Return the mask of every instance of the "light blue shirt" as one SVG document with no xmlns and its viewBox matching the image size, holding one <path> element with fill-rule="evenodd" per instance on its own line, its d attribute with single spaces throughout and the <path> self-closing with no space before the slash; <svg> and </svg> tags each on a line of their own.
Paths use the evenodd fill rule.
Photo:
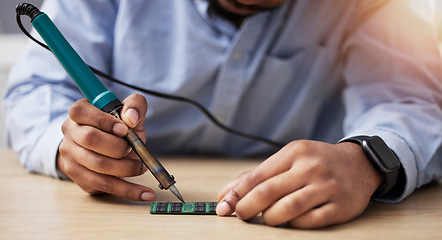
<svg viewBox="0 0 442 240">
<path fill-rule="evenodd" d="M 187 97 L 202 103 L 223 123 L 236 129 L 286 143 L 299 139 L 310 139 L 334 143 L 342 138 L 357 135 L 380 135 L 400 159 L 406 174 L 406 187 L 401 197 L 389 201 L 399 201 L 419 187 L 442 176 L 442 64 L 434 32 L 426 16 L 416 11 L 408 1 L 315 1 L 305 0 L 291 1 L 276 9 L 251 16 L 237 29 L 228 21 L 208 10 L 206 2 L 186 0 L 66 1 L 47 1 L 43 8 L 86 62 L 121 80 L 140 87 Z M 50 53 L 32 42 L 24 55 L 11 71 L 4 102 L 10 146 L 18 153 L 21 164 L 30 171 L 57 176 L 55 160 L 58 146 L 62 138 L 61 125 L 68 116 L 68 110 L 72 103 L 84 97 Z M 146 96 L 149 106 L 146 120 L 147 144 L 154 154 L 215 154 L 232 156 L 269 155 L 278 150 L 268 145 L 228 134 L 214 125 L 194 107 L 187 104 Z M 103 83 L 122 100 L 136 91 L 102 79 Z"/>
</svg>

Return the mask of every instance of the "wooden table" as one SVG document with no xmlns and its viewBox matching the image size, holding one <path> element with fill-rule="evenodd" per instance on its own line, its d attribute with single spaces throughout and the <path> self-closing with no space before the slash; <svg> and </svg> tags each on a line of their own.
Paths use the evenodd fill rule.
<svg viewBox="0 0 442 240">
<path fill-rule="evenodd" d="M 201 239 L 361 239 L 402 239 L 442 239 L 442 183 L 437 182 L 423 188 L 399 204 L 390 204 L 372 203 L 360 217 L 346 224 L 315 230 L 301 230 L 284 227 L 271 227 L 263 225 L 261 219 L 257 217 L 248 223 L 233 217 L 201 216 L 153 215 L 149 213 L 151 203 L 131 201 L 107 195 L 98 197 L 89 196 L 72 182 L 59 180 L 26 172 L 19 164 L 15 155 L 10 152 L 0 152 L 0 240 L 19 239 Z M 242 159 L 188 158 L 169 158 L 161 157 L 163 164 L 177 179 L 177 186 L 187 201 L 214 201 L 219 190 L 238 174 L 259 164 L 259 160 Z M 156 189 L 158 201 L 176 201 L 170 192 L 157 190 L 157 182 L 149 173 L 132 181 L 146 184 Z"/>
</svg>

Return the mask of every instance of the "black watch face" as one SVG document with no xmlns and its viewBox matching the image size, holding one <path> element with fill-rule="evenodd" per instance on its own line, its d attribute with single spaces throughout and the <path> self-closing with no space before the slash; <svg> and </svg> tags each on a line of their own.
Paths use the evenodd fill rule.
<svg viewBox="0 0 442 240">
<path fill-rule="evenodd" d="M 394 154 L 386 144 L 380 137 L 375 136 L 366 140 L 367 144 L 371 150 L 376 156 L 379 161 L 380 165 L 381 163 L 385 169 L 385 170 L 392 171 L 396 170 L 400 167 L 400 163 L 396 156 Z"/>
</svg>

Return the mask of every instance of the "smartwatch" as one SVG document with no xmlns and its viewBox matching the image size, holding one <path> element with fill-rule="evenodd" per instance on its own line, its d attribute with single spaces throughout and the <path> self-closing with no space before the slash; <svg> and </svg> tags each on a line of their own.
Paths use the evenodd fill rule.
<svg viewBox="0 0 442 240">
<path fill-rule="evenodd" d="M 396 183 L 398 178 L 398 173 L 401 165 L 399 160 L 396 155 L 379 136 L 355 136 L 340 140 L 339 143 L 346 142 L 352 142 L 360 145 L 368 159 L 369 159 L 375 168 L 383 175 L 384 181 L 382 185 L 376 191 L 372 196 L 372 199 L 380 197 L 392 190 Z"/>
</svg>

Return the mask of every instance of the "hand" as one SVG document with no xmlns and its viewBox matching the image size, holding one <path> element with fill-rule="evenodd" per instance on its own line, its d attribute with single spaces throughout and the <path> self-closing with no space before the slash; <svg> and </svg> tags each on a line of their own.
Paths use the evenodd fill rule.
<svg viewBox="0 0 442 240">
<path fill-rule="evenodd" d="M 271 226 L 275 226 L 287 223 L 294 227 L 301 228 L 316 228 L 346 222 L 360 215 L 368 205 L 371 196 L 382 183 L 382 176 L 370 163 L 360 146 L 350 143 L 331 144 L 313 141 L 299 140 L 287 145 L 256 168 L 242 174 L 236 179 L 221 190 L 218 196 L 219 203 L 217 209 L 217 215 L 229 215 L 235 212 L 240 219 L 247 220 L 261 213 L 264 223 Z"/>
<path fill-rule="evenodd" d="M 142 200 L 149 201 L 155 199 L 155 194 L 153 190 L 147 187 L 127 182 L 121 178 L 142 175 L 147 169 L 135 153 L 130 151 L 130 147 L 122 137 L 126 136 L 128 132 L 128 127 L 133 128 L 141 138 L 145 139 L 144 121 L 147 105 L 145 98 L 135 93 L 123 101 L 124 106 L 121 112 L 122 121 L 111 115 L 103 112 L 90 104 L 86 99 L 79 100 L 70 107 L 68 119 L 63 123 L 62 128 L 64 138 L 59 147 L 57 162 L 58 169 L 72 180 L 84 190 L 90 194 L 107 193 L 135 200 Z"/>
</svg>

